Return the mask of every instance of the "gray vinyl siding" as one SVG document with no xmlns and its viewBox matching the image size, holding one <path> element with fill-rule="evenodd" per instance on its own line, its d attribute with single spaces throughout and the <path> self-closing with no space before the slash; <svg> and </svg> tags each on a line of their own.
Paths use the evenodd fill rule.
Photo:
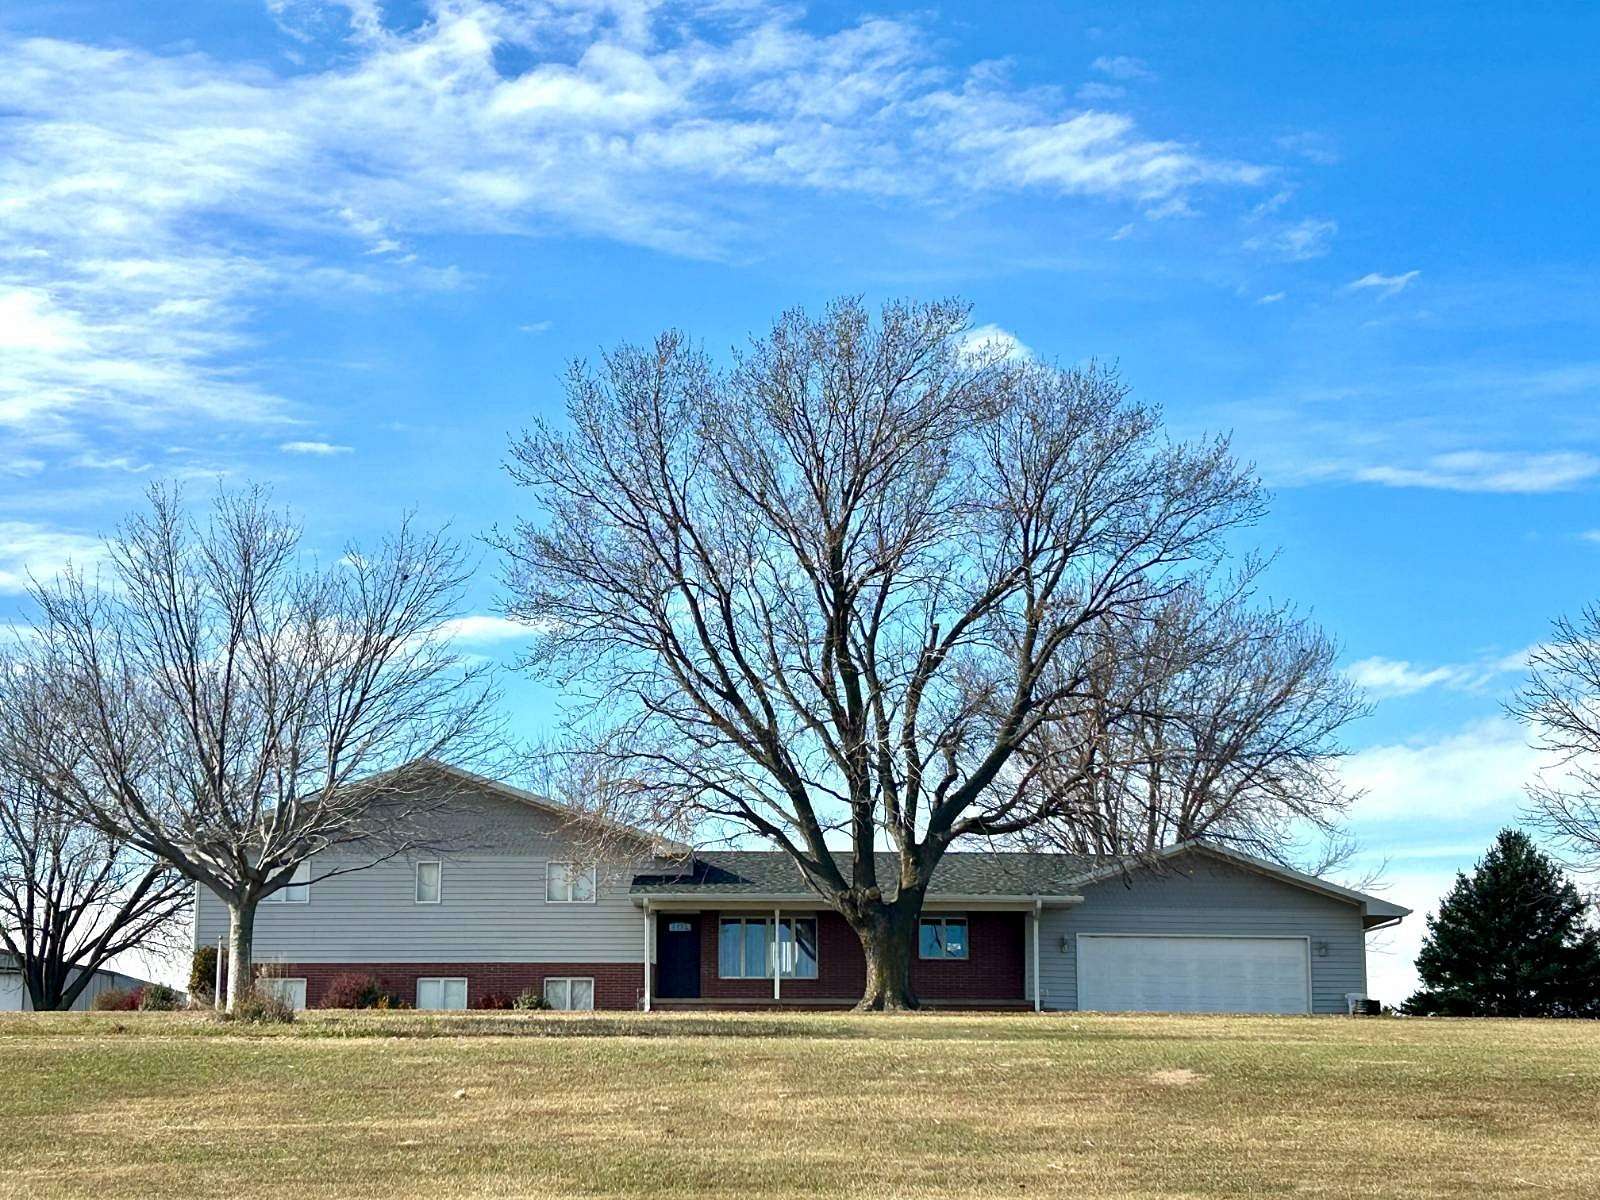
<svg viewBox="0 0 1600 1200">
<path fill-rule="evenodd" d="M 1365 939 L 1359 906 L 1196 854 L 1186 855 L 1155 870 L 1139 870 L 1129 880 L 1110 879 L 1081 889 L 1085 902 L 1070 908 L 1046 909 L 1041 926 L 1040 971 L 1046 1009 L 1077 1009 L 1076 935 L 1082 933 L 1174 935 L 1287 936 L 1310 938 L 1312 1006 L 1315 1013 L 1345 1013 L 1347 992 L 1366 992 Z"/>
<path fill-rule="evenodd" d="M 547 865 L 580 856 L 548 815 L 515 802 L 483 797 L 461 813 L 436 818 L 442 826 L 471 830 L 471 836 L 448 839 L 458 848 L 391 860 L 311 883 L 308 903 L 262 903 L 257 910 L 254 955 L 259 962 L 640 962 L 644 946 L 644 917 L 627 892 L 636 864 L 601 865 L 595 903 L 547 903 Z M 198 888 L 195 944 L 213 945 L 228 933 L 227 907 L 204 887 Z M 415 861 L 419 858 L 442 861 L 441 903 L 415 903 Z M 312 860 L 311 879 L 337 865 L 363 862 L 357 855 L 319 856 Z"/>
</svg>

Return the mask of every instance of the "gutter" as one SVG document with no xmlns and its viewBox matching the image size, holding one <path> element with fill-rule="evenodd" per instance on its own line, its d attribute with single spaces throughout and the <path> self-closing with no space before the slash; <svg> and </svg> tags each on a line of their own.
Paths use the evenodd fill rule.
<svg viewBox="0 0 1600 1200">
<path fill-rule="evenodd" d="M 698 903 L 703 905 L 717 903 L 763 905 L 772 903 L 801 904 L 828 906 L 826 899 L 812 892 L 794 893 L 656 892 L 632 892 L 631 897 L 636 908 L 664 902 Z M 1030 907 L 1067 907 L 1084 903 L 1084 897 L 1079 894 L 932 894 L 925 897 L 925 904 L 1008 904 Z"/>
</svg>

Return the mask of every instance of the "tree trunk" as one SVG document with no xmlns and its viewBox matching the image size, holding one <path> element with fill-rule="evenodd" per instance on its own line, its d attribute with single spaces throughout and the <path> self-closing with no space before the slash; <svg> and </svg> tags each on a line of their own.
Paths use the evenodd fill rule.
<svg viewBox="0 0 1600 1200">
<path fill-rule="evenodd" d="M 239 1002 L 248 992 L 253 980 L 253 932 L 257 901 L 253 899 L 229 904 L 229 947 L 227 977 L 227 1010 L 235 1011 Z"/>
<path fill-rule="evenodd" d="M 879 905 L 863 915 L 859 922 L 851 922 L 861 942 L 866 962 L 866 983 L 863 996 L 855 1007 L 858 1012 L 915 1010 L 920 1006 L 912 985 L 911 968 L 917 945 L 920 905 L 897 903 L 893 905 Z"/>
</svg>

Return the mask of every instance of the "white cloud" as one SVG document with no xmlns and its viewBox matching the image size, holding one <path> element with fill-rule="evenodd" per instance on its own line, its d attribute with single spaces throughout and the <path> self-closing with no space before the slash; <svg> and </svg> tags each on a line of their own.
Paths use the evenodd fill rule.
<svg viewBox="0 0 1600 1200">
<path fill-rule="evenodd" d="M 1407 661 L 1374 656 L 1358 660 L 1344 669 L 1347 677 L 1374 697 L 1404 696 L 1437 687 L 1466 691 L 1481 691 L 1500 681 L 1505 674 L 1526 670 L 1532 647 L 1509 655 L 1493 656 L 1473 662 L 1424 667 Z"/>
<path fill-rule="evenodd" d="M 1090 64 L 1093 70 L 1114 79 L 1123 80 L 1135 80 L 1155 78 L 1143 60 L 1130 56 L 1099 56 Z"/>
<path fill-rule="evenodd" d="M 1393 487 L 1413 487 L 1470 492 L 1509 493 L 1538 493 L 1564 491 L 1600 475 L 1600 458 L 1587 453 L 1571 452 L 1532 453 L 1460 451 L 1432 456 L 1415 465 L 1379 465 L 1350 467 L 1348 474 L 1353 480 Z"/>
<path fill-rule="evenodd" d="M 103 557 L 104 549 L 100 539 L 28 522 L 0 521 L 0 593 L 22 593 L 29 587 L 31 576 L 45 583 L 71 565 L 87 568 Z"/>
<path fill-rule="evenodd" d="M 1600 529 L 1585 530 L 1578 535 L 1579 539 L 1593 543 L 1600 543 Z"/>
<path fill-rule="evenodd" d="M 1309 217 L 1253 236 L 1245 241 L 1245 248 L 1288 261 L 1305 261 L 1326 255 L 1338 230 L 1337 222 L 1331 219 Z"/>
<path fill-rule="evenodd" d="M 1256 302 L 1261 305 L 1272 305 L 1282 302 L 1286 297 L 1287 293 L 1283 291 L 1262 295 Z"/>
<path fill-rule="evenodd" d="M 8 152 L 0 160 L 0 424 L 44 446 L 96 426 L 280 420 L 285 402 L 233 364 L 251 340 L 256 303 L 287 291 L 459 285 L 453 266 L 418 261 L 426 235 L 578 233 L 694 256 L 732 256 L 767 227 L 750 219 L 752 192 L 842 192 L 929 206 L 1019 189 L 1176 208 L 1196 189 L 1259 185 L 1265 168 L 1219 158 L 1183 140 L 1147 134 L 1121 112 L 1077 112 L 1059 89 L 1018 87 L 993 63 L 963 69 L 941 58 L 916 19 L 873 17 L 824 33 L 791 8 L 710 7 L 691 28 L 676 10 L 584 0 L 451 0 L 419 22 L 390 25 L 372 1 L 272 0 L 296 69 L 282 73 L 185 49 L 160 52 L 0 34 L 0 106 L 7 114 Z M 1095 69 L 1119 80 L 1148 73 L 1136 59 L 1109 57 Z"/>
<path fill-rule="evenodd" d="M 536 635 L 536 630 L 528 625 L 498 616 L 482 614 L 475 614 L 452 619 L 439 627 L 437 631 L 443 638 L 474 644 L 486 644 L 513 641 L 525 641 Z"/>
<path fill-rule="evenodd" d="M 989 323 L 969 329 L 961 338 L 962 349 L 968 353 L 975 354 L 999 353 L 1005 358 L 1015 360 L 1027 360 L 1034 357 L 1032 349 L 1013 333 L 995 324 Z"/>
<path fill-rule="evenodd" d="M 350 453 L 352 448 L 346 445 L 335 444 L 323 441 L 290 441 L 279 444 L 279 450 L 285 453 L 318 456 L 329 456 Z"/>
<path fill-rule="evenodd" d="M 1075 93 L 1077 99 L 1089 104 L 1104 103 L 1121 99 L 1126 96 L 1126 88 L 1118 85 L 1092 81 L 1080 85 Z"/>
<path fill-rule="evenodd" d="M 1347 285 L 1350 290 L 1377 290 L 1380 300 L 1391 298 L 1404 290 L 1421 275 L 1419 270 L 1412 270 L 1402 274 L 1394 275 L 1385 275 L 1375 272 L 1370 272 Z"/>
<path fill-rule="evenodd" d="M 541 320 L 522 324 L 518 326 L 519 331 L 530 334 L 541 334 L 549 331 L 554 325 L 553 320 Z"/>
<path fill-rule="evenodd" d="M 1444 818 L 1457 822 L 1475 817 L 1514 820 L 1524 801 L 1526 785 L 1538 777 L 1543 762 L 1540 753 L 1529 746 L 1525 729 L 1507 718 L 1489 718 L 1439 738 L 1370 747 L 1348 756 L 1338 768 L 1346 785 L 1364 793 L 1352 808 L 1352 816 L 1360 822 L 1387 823 Z"/>
</svg>

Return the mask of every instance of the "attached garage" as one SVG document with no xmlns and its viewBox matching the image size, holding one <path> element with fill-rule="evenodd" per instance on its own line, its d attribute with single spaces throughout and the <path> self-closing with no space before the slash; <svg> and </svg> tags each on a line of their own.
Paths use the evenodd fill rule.
<svg viewBox="0 0 1600 1200">
<path fill-rule="evenodd" d="M 1080 1009 L 1097 1011 L 1303 1014 L 1311 1011 L 1310 942 L 1307 937 L 1193 936 L 1104 934 L 1082 933 L 1076 935 Z"/>
</svg>

